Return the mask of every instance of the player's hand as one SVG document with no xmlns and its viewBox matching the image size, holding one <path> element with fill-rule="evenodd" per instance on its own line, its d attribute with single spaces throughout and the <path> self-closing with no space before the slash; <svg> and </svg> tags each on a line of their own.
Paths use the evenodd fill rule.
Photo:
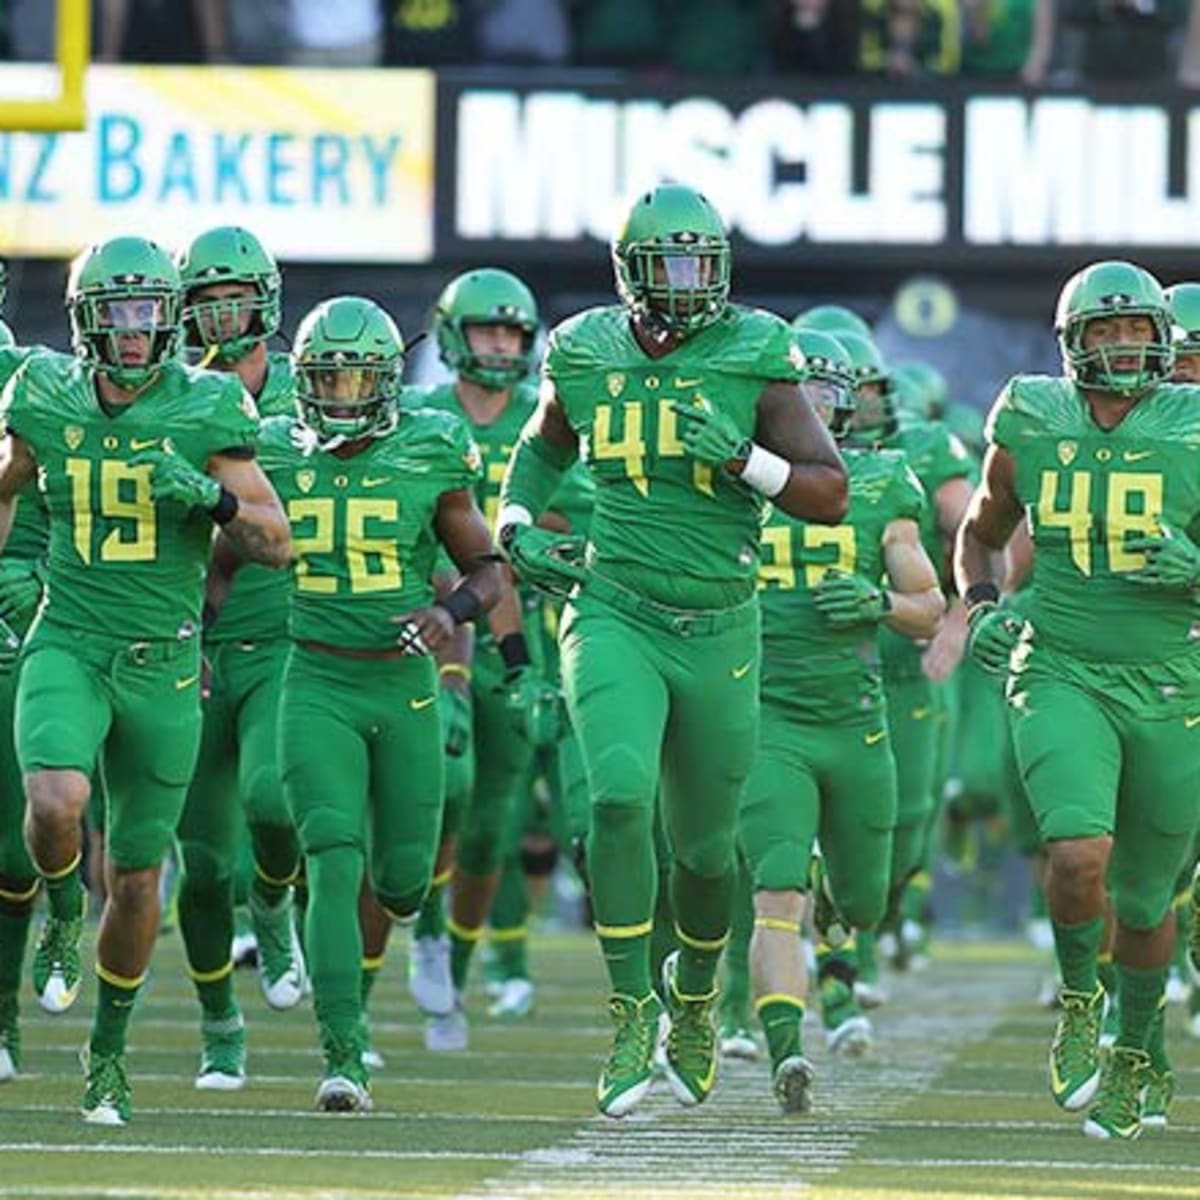
<svg viewBox="0 0 1200 1200">
<path fill-rule="evenodd" d="M 1125 577 L 1136 582 L 1158 587 L 1183 589 L 1196 587 L 1200 580 L 1200 550 L 1186 534 L 1160 522 L 1161 536 L 1143 536 L 1127 539 L 1123 546 L 1128 550 L 1145 552 L 1146 562 L 1140 569 L 1127 573 Z"/>
<path fill-rule="evenodd" d="M 713 408 L 708 401 L 699 404 L 673 403 L 672 407 L 678 419 L 679 436 L 686 453 L 700 462 L 716 467 L 747 458 L 748 452 L 748 440 L 738 429 L 731 416 Z"/>
<path fill-rule="evenodd" d="M 565 724 L 563 700 L 560 690 L 540 676 L 530 665 L 511 671 L 505 679 L 509 716 L 515 730 L 535 749 L 555 744 L 562 736 Z"/>
<path fill-rule="evenodd" d="M 443 744 L 446 755 L 456 758 L 463 757 L 470 745 L 473 726 L 471 696 L 463 687 L 442 686 L 439 695 L 439 705 L 443 731 Z"/>
<path fill-rule="evenodd" d="M 172 449 L 152 448 L 137 452 L 129 461 L 132 466 L 151 465 L 150 483 L 151 495 L 155 501 L 168 500 L 207 511 L 216 507 L 221 497 L 221 485 Z"/>
<path fill-rule="evenodd" d="M 587 572 L 584 563 L 586 541 L 582 536 L 554 532 L 528 524 L 509 524 L 499 531 L 499 542 L 521 582 L 553 594 L 563 594 L 575 584 L 587 582 Z"/>
<path fill-rule="evenodd" d="M 813 594 L 814 604 L 830 624 L 836 627 L 844 627 L 860 624 L 878 624 L 890 611 L 890 598 L 886 590 L 863 576 L 830 570 L 824 576 Z"/>
<path fill-rule="evenodd" d="M 969 615 L 969 651 L 983 669 L 990 674 L 1004 675 L 1008 673 L 1012 652 L 1020 639 L 1027 623 L 1011 611 L 992 603 L 987 602 L 974 606 Z"/>
<path fill-rule="evenodd" d="M 22 640 L 19 634 L 5 621 L 0 618 L 0 674 L 8 674 L 14 667 L 20 652 Z"/>
<path fill-rule="evenodd" d="M 452 615 L 442 606 L 435 604 L 419 608 L 390 618 L 400 629 L 396 644 L 408 654 L 421 655 L 434 654 L 450 643 L 456 628 Z"/>
<path fill-rule="evenodd" d="M 943 682 L 951 676 L 961 663 L 966 647 L 968 627 L 964 617 L 955 618 L 952 613 L 943 623 L 922 654 L 922 670 L 926 678 L 933 682 Z"/>
<path fill-rule="evenodd" d="M 42 579 L 37 565 L 26 560 L 0 560 L 0 618 L 18 627 L 26 627 L 34 616 L 42 594 Z"/>
</svg>

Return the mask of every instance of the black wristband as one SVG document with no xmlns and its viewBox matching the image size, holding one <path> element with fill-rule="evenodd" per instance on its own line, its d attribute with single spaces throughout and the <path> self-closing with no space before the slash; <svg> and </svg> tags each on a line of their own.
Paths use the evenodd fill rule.
<svg viewBox="0 0 1200 1200">
<path fill-rule="evenodd" d="M 220 492 L 220 496 L 215 506 L 209 510 L 210 515 L 216 524 L 223 526 L 228 524 L 237 514 L 239 510 L 239 501 L 236 495 L 222 486 Z"/>
<path fill-rule="evenodd" d="M 445 598 L 436 602 L 437 606 L 441 607 L 450 614 L 457 626 L 473 620 L 482 613 L 482 604 L 479 596 L 468 584 L 462 583 Z"/>
<path fill-rule="evenodd" d="M 512 671 L 530 665 L 531 661 L 526 640 L 523 633 L 518 632 L 505 635 L 498 640 L 498 648 L 502 659 L 507 670 Z"/>
<path fill-rule="evenodd" d="M 987 603 L 995 604 L 999 602 L 1000 592 L 996 584 L 990 581 L 985 581 L 972 584 L 967 589 L 963 597 L 964 603 L 968 611 L 980 604 Z"/>
</svg>

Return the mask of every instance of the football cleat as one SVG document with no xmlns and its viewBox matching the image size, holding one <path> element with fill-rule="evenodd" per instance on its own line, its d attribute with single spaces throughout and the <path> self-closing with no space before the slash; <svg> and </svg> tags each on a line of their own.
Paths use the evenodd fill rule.
<svg viewBox="0 0 1200 1200">
<path fill-rule="evenodd" d="M 424 1025 L 424 1037 L 426 1049 L 433 1052 L 452 1052 L 463 1051 L 468 1048 L 469 1029 L 467 1020 L 460 996 L 456 992 L 454 1004 L 450 1012 L 446 1014 L 426 1017 Z"/>
<path fill-rule="evenodd" d="M 609 998 L 609 1012 L 614 1024 L 613 1046 L 602 1070 L 597 1089 L 597 1102 L 599 1110 L 604 1116 L 622 1118 L 632 1111 L 650 1089 L 653 1077 L 653 1060 L 659 1039 L 660 1019 L 664 1010 L 657 996 L 652 993 L 640 999 L 617 993 Z"/>
<path fill-rule="evenodd" d="M 381 1053 L 374 1048 L 367 1014 L 363 1012 L 360 1018 L 360 1042 L 361 1046 L 360 1057 L 361 1064 L 370 1071 L 381 1070 L 387 1065 Z"/>
<path fill-rule="evenodd" d="M 362 1061 L 362 1042 L 359 1033 L 346 1037 L 339 1037 L 323 1029 L 321 1035 L 326 1069 L 315 1096 L 316 1107 L 322 1111 L 340 1113 L 369 1112 L 372 1107 L 369 1085 L 369 1073 Z"/>
<path fill-rule="evenodd" d="M 86 1046 L 80 1056 L 85 1072 L 85 1090 L 80 1110 L 86 1123 L 116 1127 L 127 1125 L 131 1117 L 131 1089 L 127 1078 L 123 1053 L 95 1054 Z"/>
<path fill-rule="evenodd" d="M 1036 996 L 1036 1003 L 1038 1007 L 1053 1010 L 1059 1008 L 1059 995 L 1061 987 L 1061 981 L 1056 974 L 1047 974 L 1041 978 Z"/>
<path fill-rule="evenodd" d="M 408 966 L 408 982 L 410 993 L 419 1009 L 428 1016 L 452 1016 L 455 1008 L 455 993 L 450 968 L 450 940 L 445 934 L 438 937 L 413 937 L 410 946 Z"/>
<path fill-rule="evenodd" d="M 234 1091 L 242 1089 L 246 1082 L 246 1055 L 244 1022 L 240 1011 L 221 1021 L 203 1020 L 201 1026 L 202 1048 L 201 1066 L 195 1081 L 195 1087 L 200 1090 Z"/>
<path fill-rule="evenodd" d="M 533 1012 L 535 997 L 535 985 L 527 978 L 511 978 L 504 981 L 500 992 L 488 1010 L 489 1017 L 504 1019 L 518 1019 L 529 1015 Z"/>
<path fill-rule="evenodd" d="M 1149 1129 L 1165 1129 L 1168 1124 L 1169 1109 L 1175 1092 L 1175 1078 L 1171 1069 L 1157 1070 L 1151 1065 L 1147 1073 L 1147 1082 L 1143 1094 L 1141 1120 L 1143 1127 Z"/>
<path fill-rule="evenodd" d="M 888 991 L 876 980 L 867 980 L 859 977 L 854 984 L 854 997 L 863 1009 L 869 1009 L 881 1007 L 887 1003 L 890 997 Z"/>
<path fill-rule="evenodd" d="M 1027 920 L 1025 928 L 1027 937 L 1032 946 L 1041 952 L 1050 953 L 1054 948 L 1053 926 L 1048 917 L 1035 918 L 1031 917 Z"/>
<path fill-rule="evenodd" d="M 7 1082 L 17 1077 L 21 1068 L 21 1040 L 19 1022 L 19 1005 L 17 995 L 12 993 L 0 996 L 0 1083 Z"/>
<path fill-rule="evenodd" d="M 33 986 L 41 1007 L 49 1013 L 57 1015 L 66 1011 L 75 1003 L 81 986 L 82 972 L 79 944 L 82 932 L 82 919 L 61 920 L 49 915 L 43 925 L 31 964 Z"/>
<path fill-rule="evenodd" d="M 235 968 L 243 968 L 257 966 L 258 960 L 258 944 L 256 936 L 250 928 L 236 930 L 231 943 L 231 960 Z"/>
<path fill-rule="evenodd" d="M 718 1033 L 718 1044 L 721 1057 L 755 1062 L 760 1056 L 760 1048 L 747 1022 L 731 1017 L 726 1017 L 721 1021 Z"/>
<path fill-rule="evenodd" d="M 717 1076 L 718 1057 L 712 1011 L 718 995 L 715 988 L 707 994 L 696 996 L 684 995 L 677 990 L 676 977 L 679 952 L 674 950 L 664 961 L 662 970 L 663 986 L 670 1023 L 666 1049 L 667 1080 L 676 1099 L 684 1106 L 692 1106 L 703 1102 L 712 1092 Z"/>
<path fill-rule="evenodd" d="M 1149 1084 L 1150 1066 L 1149 1056 L 1143 1051 L 1119 1045 L 1114 1047 L 1106 1065 L 1096 1098 L 1084 1123 L 1083 1132 L 1092 1138 L 1130 1140 L 1138 1137 L 1142 1131 L 1141 1117 L 1143 1097 Z"/>
<path fill-rule="evenodd" d="M 1177 967 L 1172 966 L 1169 970 L 1165 988 L 1165 998 L 1167 1004 L 1182 1004 L 1187 1001 L 1190 989 L 1188 984 Z"/>
<path fill-rule="evenodd" d="M 291 894 L 274 906 L 265 905 L 252 891 L 249 907 L 258 945 L 258 967 L 261 987 L 268 1005 L 275 1010 L 287 1010 L 299 1004 L 305 995 L 306 972 L 303 954 L 293 919 Z"/>
<path fill-rule="evenodd" d="M 1061 1010 L 1049 1057 L 1049 1080 L 1051 1093 L 1057 1105 L 1069 1111 L 1078 1111 L 1091 1102 L 1100 1084 L 1099 1049 L 1099 1036 L 1104 1006 L 1104 990 L 1098 985 L 1093 995 L 1062 989 L 1060 993 Z"/>
<path fill-rule="evenodd" d="M 856 999 L 853 986 L 841 979 L 831 975 L 821 981 L 820 988 L 821 1010 L 827 1045 L 831 1053 L 849 1057 L 860 1057 L 870 1050 L 872 1043 L 872 1028 L 869 1020 L 863 1013 Z"/>
<path fill-rule="evenodd" d="M 1105 992 L 1104 1003 L 1104 1012 L 1099 1035 L 1098 1044 L 1101 1049 L 1107 1050 L 1112 1048 L 1120 1031 L 1120 1012 L 1118 1000 L 1115 994 Z"/>
<path fill-rule="evenodd" d="M 779 1062 L 772 1072 L 772 1090 L 784 1114 L 803 1114 L 811 1111 L 812 1103 L 811 1094 L 815 1073 L 811 1063 L 801 1055 L 790 1055 Z"/>
</svg>

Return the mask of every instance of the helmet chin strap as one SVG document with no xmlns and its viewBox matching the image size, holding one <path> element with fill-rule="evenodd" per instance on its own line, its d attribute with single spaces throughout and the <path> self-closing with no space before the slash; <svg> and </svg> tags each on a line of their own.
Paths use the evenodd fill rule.
<svg viewBox="0 0 1200 1200">
<path fill-rule="evenodd" d="M 292 427 L 291 437 L 294 447 L 306 457 L 310 456 L 314 451 L 330 452 L 344 445 L 366 438 L 376 439 L 387 436 L 394 431 L 398 424 L 399 414 L 397 410 L 393 409 L 386 424 L 363 434 L 349 435 L 337 433 L 324 437 L 316 430 L 301 422 Z"/>
</svg>

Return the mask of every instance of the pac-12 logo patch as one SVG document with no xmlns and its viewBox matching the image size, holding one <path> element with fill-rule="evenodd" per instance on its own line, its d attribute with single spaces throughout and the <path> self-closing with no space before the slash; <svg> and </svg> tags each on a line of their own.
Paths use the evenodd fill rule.
<svg viewBox="0 0 1200 1200">
<path fill-rule="evenodd" d="M 84 439 L 84 432 L 83 428 L 77 425 L 66 425 L 63 431 L 64 442 L 72 452 L 78 449 Z"/>
<path fill-rule="evenodd" d="M 609 396 L 614 399 L 621 394 L 625 387 L 626 377 L 624 373 L 618 372 L 610 372 L 606 378 L 606 386 Z"/>
<path fill-rule="evenodd" d="M 296 471 L 295 477 L 297 485 L 302 493 L 308 494 L 314 485 L 316 474 L 314 470 L 306 469 Z"/>
<path fill-rule="evenodd" d="M 1060 441 L 1057 447 L 1057 455 L 1060 462 L 1064 467 L 1070 466 L 1077 456 L 1078 448 L 1077 443 L 1070 441 Z"/>
</svg>

